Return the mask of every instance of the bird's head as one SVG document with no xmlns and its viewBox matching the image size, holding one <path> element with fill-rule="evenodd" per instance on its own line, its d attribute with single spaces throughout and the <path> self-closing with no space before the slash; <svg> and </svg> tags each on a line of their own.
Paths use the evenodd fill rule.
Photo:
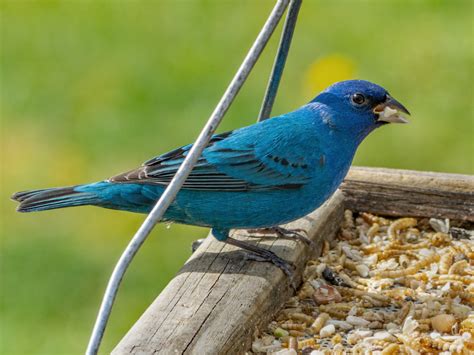
<svg viewBox="0 0 474 355">
<path fill-rule="evenodd" d="M 370 82 L 362 80 L 349 80 L 333 84 L 315 98 L 311 103 L 320 103 L 326 105 L 330 110 L 327 118 L 329 127 L 339 131 L 345 131 L 350 130 L 359 135 L 364 136 L 374 129 L 388 123 L 408 123 L 403 114 L 409 115 L 409 111 L 399 102 L 389 95 L 389 93 L 383 88 Z"/>
</svg>

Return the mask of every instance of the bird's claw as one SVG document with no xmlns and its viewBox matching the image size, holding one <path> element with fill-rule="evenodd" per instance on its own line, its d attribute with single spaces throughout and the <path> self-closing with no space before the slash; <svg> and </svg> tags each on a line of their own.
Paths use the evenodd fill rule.
<svg viewBox="0 0 474 355">
<path fill-rule="evenodd" d="M 286 274 L 293 289 L 296 290 L 297 286 L 295 281 L 295 277 L 294 273 L 295 267 L 292 263 L 286 261 L 278 256 L 272 252 L 266 249 L 266 253 L 258 254 L 251 252 L 246 252 L 245 255 L 246 259 L 259 262 L 270 262 L 281 270 Z"/>
<path fill-rule="evenodd" d="M 291 239 L 295 239 L 303 242 L 312 248 L 315 248 L 315 243 L 310 239 L 301 233 L 308 233 L 303 229 L 298 228 L 296 229 L 288 229 L 278 226 L 274 226 L 276 227 L 272 227 L 261 229 L 251 229 L 247 231 L 250 233 L 271 233 L 276 234 L 277 238 Z"/>
<path fill-rule="evenodd" d="M 247 251 L 246 258 L 252 260 L 262 262 L 270 262 L 279 268 L 288 276 L 290 283 L 294 290 L 296 290 L 296 285 L 294 273 L 295 267 L 293 264 L 281 258 L 271 251 L 267 249 L 251 244 L 245 242 L 234 238 L 228 237 L 225 242 L 243 249 Z"/>
</svg>

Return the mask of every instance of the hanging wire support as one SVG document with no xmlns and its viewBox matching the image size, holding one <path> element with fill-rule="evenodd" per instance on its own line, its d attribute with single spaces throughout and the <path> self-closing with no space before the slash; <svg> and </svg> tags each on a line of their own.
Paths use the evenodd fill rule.
<svg viewBox="0 0 474 355">
<path fill-rule="evenodd" d="M 262 121 L 270 117 L 273 105 L 276 97 L 282 74 L 290 47 L 297 19 L 302 2 L 302 0 L 291 0 L 284 26 L 278 50 L 272 70 L 265 95 L 259 115 L 258 121 Z"/>
<path fill-rule="evenodd" d="M 170 183 L 141 226 L 135 234 L 118 261 L 109 280 L 92 333 L 86 352 L 87 355 L 94 355 L 98 352 L 117 292 L 123 277 L 131 261 L 154 227 L 156 223 L 160 221 L 167 209 L 173 201 L 187 178 L 220 122 L 241 88 L 262 52 L 283 15 L 290 0 L 278 0 L 270 15 L 235 75 L 188 154 Z"/>
</svg>

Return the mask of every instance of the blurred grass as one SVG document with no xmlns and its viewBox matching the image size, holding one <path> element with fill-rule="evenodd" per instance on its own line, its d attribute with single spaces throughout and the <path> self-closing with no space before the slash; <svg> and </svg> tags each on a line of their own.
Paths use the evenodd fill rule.
<svg viewBox="0 0 474 355">
<path fill-rule="evenodd" d="M 1 189 L 2 243 L 1 354 L 79 354 L 84 350 L 107 279 L 118 256 L 144 216 L 90 208 L 80 208 L 25 215 L 14 213 L 14 204 L 7 201 L 11 193 L 23 189 L 65 185 L 98 180 L 136 166 L 147 158 L 192 141 L 212 110 L 256 35 L 274 1 L 161 1 L 1 1 Z M 313 98 L 315 89 L 347 76 L 368 79 L 383 85 L 413 112 L 411 125 L 386 127 L 374 133 L 360 148 L 355 163 L 361 165 L 466 173 L 473 173 L 473 78 L 472 1 L 307 1 L 303 5 L 288 63 L 274 110 L 275 115 L 293 109 Z M 111 318 L 102 349 L 108 353 L 188 257 L 191 241 L 206 234 L 204 229 L 174 225 L 169 229 L 158 226 L 127 274 Z M 274 38 L 219 131 L 254 123 L 277 43 Z"/>
</svg>

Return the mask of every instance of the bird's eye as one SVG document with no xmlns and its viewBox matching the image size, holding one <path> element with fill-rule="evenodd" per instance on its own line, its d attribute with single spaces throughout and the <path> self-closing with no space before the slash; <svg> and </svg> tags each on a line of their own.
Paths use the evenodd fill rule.
<svg viewBox="0 0 474 355">
<path fill-rule="evenodd" d="M 351 98 L 352 102 L 357 105 L 361 105 L 365 103 L 366 101 L 366 99 L 364 95 L 359 93 L 356 93 L 351 96 Z"/>
</svg>

